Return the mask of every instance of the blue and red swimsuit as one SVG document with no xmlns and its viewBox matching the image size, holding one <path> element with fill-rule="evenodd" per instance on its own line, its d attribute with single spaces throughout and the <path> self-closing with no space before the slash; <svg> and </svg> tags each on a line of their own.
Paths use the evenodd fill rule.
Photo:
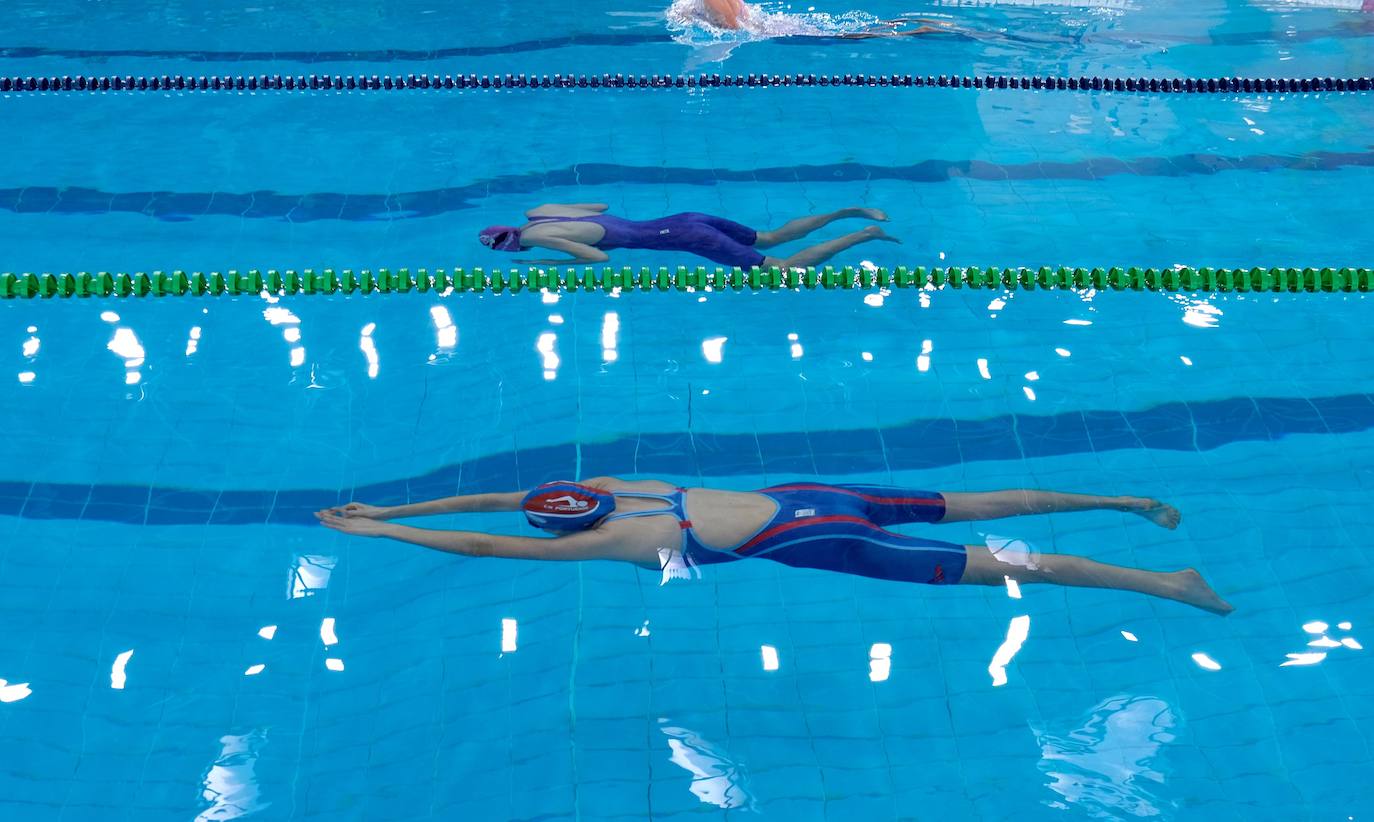
<svg viewBox="0 0 1374 822">
<path fill-rule="evenodd" d="M 760 557 L 796 567 L 823 569 L 881 579 L 930 584 L 954 584 L 960 582 L 966 563 L 966 548 L 962 545 L 902 535 L 887 530 L 882 526 L 915 522 L 934 523 L 943 519 L 946 503 L 940 493 L 873 485 L 830 485 L 814 483 L 798 483 L 770 487 L 756 492 L 771 499 L 777 507 L 775 514 L 754 536 L 731 548 L 713 548 L 702 543 L 694 534 L 684 506 L 685 488 L 665 495 L 619 492 L 615 495 L 661 499 L 667 508 L 611 515 L 606 519 L 667 514 L 679 519 L 683 536 L 682 553 L 690 565 L 704 565 Z"/>
</svg>

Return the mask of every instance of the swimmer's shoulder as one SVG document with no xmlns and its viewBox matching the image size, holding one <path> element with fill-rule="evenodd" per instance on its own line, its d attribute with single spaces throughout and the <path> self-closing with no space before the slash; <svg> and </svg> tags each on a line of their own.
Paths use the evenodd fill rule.
<svg viewBox="0 0 1374 822">
<path fill-rule="evenodd" d="M 662 494 L 676 490 L 676 486 L 658 480 L 644 480 L 638 481 L 609 476 L 599 476 L 580 481 L 584 484 L 607 492 L 642 492 Z"/>
<path fill-rule="evenodd" d="M 607 204 L 597 203 L 578 203 L 574 204 L 556 203 L 546 203 L 525 211 L 525 216 L 530 219 L 541 217 L 574 217 L 591 216 L 604 213 L 608 208 Z"/>
<path fill-rule="evenodd" d="M 526 223 L 521 229 L 522 240 L 563 240 L 582 243 L 596 243 L 604 232 L 603 227 L 593 222 L 577 220 L 541 220 Z M 579 217 L 596 216 L 588 212 L 576 215 L 556 215 Z"/>
</svg>

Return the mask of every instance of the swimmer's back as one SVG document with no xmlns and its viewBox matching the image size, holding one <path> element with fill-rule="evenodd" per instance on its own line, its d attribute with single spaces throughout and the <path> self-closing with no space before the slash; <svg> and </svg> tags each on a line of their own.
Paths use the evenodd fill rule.
<svg viewBox="0 0 1374 822">
<path fill-rule="evenodd" d="M 753 492 L 728 491 L 699 487 L 685 488 L 684 506 L 693 530 L 701 541 L 707 545 L 726 546 L 738 544 L 756 532 L 775 513 L 775 505 L 766 496 Z M 627 481 L 614 478 L 599 478 L 586 483 L 613 492 L 644 492 L 656 494 L 669 494 L 677 490 L 675 486 L 659 481 Z M 663 509 L 663 502 L 625 497 L 617 499 L 617 512 Z M 671 530 L 678 531 L 675 524 Z"/>
</svg>

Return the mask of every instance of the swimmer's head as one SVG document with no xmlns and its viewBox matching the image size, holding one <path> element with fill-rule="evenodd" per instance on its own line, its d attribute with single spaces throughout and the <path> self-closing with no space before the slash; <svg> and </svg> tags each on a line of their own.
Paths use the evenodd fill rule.
<svg viewBox="0 0 1374 822">
<path fill-rule="evenodd" d="M 616 505 L 614 496 L 599 489 L 572 482 L 549 482 L 536 487 L 523 498 L 521 506 L 530 524 L 537 528 L 559 532 L 572 532 L 590 529 L 613 511 Z"/>
<path fill-rule="evenodd" d="M 494 225 L 482 230 L 479 234 L 479 241 L 485 246 L 494 250 L 507 251 L 517 251 L 521 249 L 521 231 L 518 227 Z"/>
</svg>

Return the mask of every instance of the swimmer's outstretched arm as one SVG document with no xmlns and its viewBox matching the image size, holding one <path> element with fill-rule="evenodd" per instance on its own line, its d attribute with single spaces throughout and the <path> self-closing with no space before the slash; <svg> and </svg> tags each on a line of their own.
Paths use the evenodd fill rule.
<svg viewBox="0 0 1374 822">
<path fill-rule="evenodd" d="M 511 537 L 475 532 L 425 529 L 365 518 L 347 518 L 321 511 L 317 516 L 323 525 L 335 530 L 360 536 L 389 538 L 446 552 L 475 557 L 497 557 L 521 559 L 558 560 L 628 559 L 617 548 L 617 543 L 596 530 L 554 538 Z"/>
<path fill-rule="evenodd" d="M 322 520 L 327 515 L 348 519 L 363 519 L 382 520 L 439 514 L 519 511 L 525 492 L 510 492 L 452 496 L 434 500 L 397 506 L 373 506 L 365 503 L 355 502 L 317 512 L 316 516 Z"/>
</svg>

